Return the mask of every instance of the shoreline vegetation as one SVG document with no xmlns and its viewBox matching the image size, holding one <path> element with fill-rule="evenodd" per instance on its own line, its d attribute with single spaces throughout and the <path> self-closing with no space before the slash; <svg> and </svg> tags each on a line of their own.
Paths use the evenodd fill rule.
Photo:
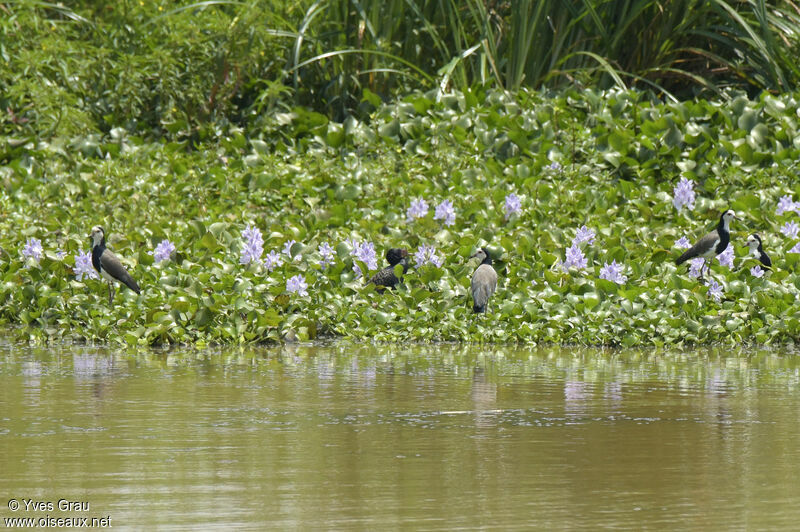
<svg viewBox="0 0 800 532">
<path fill-rule="evenodd" d="M 654 87 L 635 83 L 638 70 L 604 59 L 609 68 L 585 67 L 566 85 L 562 75 L 524 84 L 479 77 L 473 63 L 478 47 L 450 66 L 417 65 L 420 77 L 392 87 L 408 75 L 346 62 L 355 52 L 309 62 L 303 40 L 293 68 L 282 62 L 300 33 L 273 35 L 260 26 L 245 27 L 264 9 L 233 2 L 206 2 L 166 11 L 154 2 L 123 3 L 107 12 L 43 4 L 2 3 L 5 64 L 0 76 L 0 321 L 16 339 L 38 343 L 76 340 L 131 345 L 269 343 L 343 337 L 384 342 L 463 342 L 651 346 L 721 343 L 793 344 L 800 334 L 797 164 L 800 154 L 800 104 L 795 93 L 782 91 L 795 77 L 782 58 L 797 48 L 788 14 L 770 68 L 743 60 L 725 79 L 712 67 L 703 82 Z M 110 306 L 103 281 L 92 276 L 89 229 L 103 226 L 109 245 L 142 289 L 140 296 L 120 287 Z M 715 227 L 725 209 L 736 211 L 727 252 L 714 259 L 704 281 L 697 280 L 698 265 L 673 265 L 685 246 Z M 467 259 L 479 247 L 487 247 L 500 280 L 486 315 L 473 315 L 468 283 L 477 264 Z M 407 248 L 410 266 L 398 288 L 381 293 L 364 281 L 386 266 L 383 256 L 389 248 Z M 350 87 L 331 72 L 373 72 L 384 82 Z M 774 266 L 768 271 L 749 253 L 747 238 L 757 232 Z M 309 3 L 301 21 L 328 14 L 336 3 Z M 748 1 L 740 29 L 764 4 Z M 339 82 L 339 98 L 314 90 Z M 759 30 L 751 38 L 772 42 L 769 32 Z M 318 53 L 325 42 L 312 39 Z"/>
</svg>

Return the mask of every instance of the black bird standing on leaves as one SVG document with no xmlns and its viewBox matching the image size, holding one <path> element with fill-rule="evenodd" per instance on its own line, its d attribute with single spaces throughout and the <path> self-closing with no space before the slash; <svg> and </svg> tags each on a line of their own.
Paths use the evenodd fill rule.
<svg viewBox="0 0 800 532">
<path fill-rule="evenodd" d="M 495 293 L 497 285 L 497 274 L 492 265 L 492 260 L 488 251 L 486 248 L 481 248 L 469 258 L 478 258 L 481 262 L 473 274 L 471 281 L 471 290 L 473 301 L 473 313 L 485 313 L 487 308 L 490 297 Z"/>
<path fill-rule="evenodd" d="M 106 248 L 105 234 L 103 228 L 99 226 L 94 226 L 91 231 L 92 247 L 92 265 L 104 279 L 108 282 L 109 292 L 109 305 L 113 302 L 114 294 L 114 290 L 111 282 L 116 281 L 126 286 L 138 294 L 140 293 L 140 289 L 137 283 L 130 275 L 116 256 Z"/>
<path fill-rule="evenodd" d="M 753 234 L 748 237 L 747 241 L 751 255 L 755 256 L 765 267 L 772 268 L 772 263 L 768 255 L 764 252 L 761 239 L 758 234 Z"/>
<path fill-rule="evenodd" d="M 722 214 L 716 229 L 707 234 L 701 238 L 689 249 L 676 259 L 675 264 L 679 265 L 688 260 L 700 257 L 708 260 L 703 268 L 710 269 L 710 260 L 725 250 L 729 244 L 730 238 L 729 226 L 731 220 L 735 219 L 735 212 L 729 209 Z"/>
<path fill-rule="evenodd" d="M 402 248 L 391 248 L 386 252 L 386 256 L 389 266 L 384 268 L 376 273 L 368 282 L 377 285 L 376 290 L 380 292 L 384 290 L 384 287 L 393 288 L 402 281 L 395 275 L 394 268 L 396 265 L 401 264 L 403 269 L 403 274 L 405 274 L 409 266 L 408 259 L 408 253 L 406 249 Z"/>
</svg>

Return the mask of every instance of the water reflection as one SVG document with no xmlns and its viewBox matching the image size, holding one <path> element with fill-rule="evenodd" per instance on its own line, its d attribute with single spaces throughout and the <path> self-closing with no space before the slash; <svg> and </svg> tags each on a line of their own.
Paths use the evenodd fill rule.
<svg viewBox="0 0 800 532">
<path fill-rule="evenodd" d="M 4 494 L 53 498 L 79 492 L 121 526 L 196 528 L 214 525 L 241 528 L 730 528 L 790 528 L 800 517 L 799 459 L 800 363 L 792 351 L 604 351 L 580 349 L 442 346 L 296 345 L 272 349 L 188 350 L 111 352 L 93 348 L 34 349 L 0 344 L 0 472 Z"/>
</svg>

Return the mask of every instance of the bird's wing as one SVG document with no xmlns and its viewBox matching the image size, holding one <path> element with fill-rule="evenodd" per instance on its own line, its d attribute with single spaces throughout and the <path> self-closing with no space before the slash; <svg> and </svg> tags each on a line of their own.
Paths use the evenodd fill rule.
<svg viewBox="0 0 800 532">
<path fill-rule="evenodd" d="M 715 231 L 714 231 L 704 236 L 700 239 L 690 248 L 683 253 L 676 261 L 678 265 L 690 259 L 701 256 L 707 253 L 716 246 L 720 239 L 719 234 Z"/>
<path fill-rule="evenodd" d="M 129 274 L 125 268 L 119 260 L 113 253 L 106 249 L 101 256 L 100 259 L 101 268 L 107 272 L 111 276 L 127 286 L 136 293 L 140 293 L 140 289 L 136 282 Z"/>
</svg>

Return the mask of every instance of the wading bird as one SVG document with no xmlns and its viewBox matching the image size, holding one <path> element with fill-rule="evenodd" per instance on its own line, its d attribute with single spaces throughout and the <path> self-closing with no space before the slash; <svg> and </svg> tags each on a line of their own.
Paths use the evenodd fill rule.
<svg viewBox="0 0 800 532">
<path fill-rule="evenodd" d="M 99 226 L 94 226 L 91 231 L 92 247 L 92 265 L 103 278 L 107 280 L 109 289 L 109 305 L 113 302 L 115 292 L 112 286 L 112 282 L 116 281 L 126 286 L 138 294 L 140 293 L 140 289 L 136 282 L 130 275 L 116 256 L 106 248 L 105 234 L 103 228 Z"/>
<path fill-rule="evenodd" d="M 486 248 L 481 248 L 469 258 L 478 258 L 480 263 L 473 274 L 471 281 L 471 292 L 473 300 L 473 313 L 485 313 L 487 308 L 490 297 L 495 293 L 497 285 L 497 274 L 492 265 L 492 260 L 488 251 Z"/>
<path fill-rule="evenodd" d="M 695 244 L 676 259 L 675 264 L 679 265 L 688 260 L 700 257 L 707 259 L 704 268 L 709 271 L 711 259 L 725 250 L 729 244 L 730 238 L 729 226 L 732 219 L 735 219 L 735 212 L 729 209 L 722 214 L 716 229 L 707 234 L 698 240 Z M 702 279 L 702 268 L 700 278 Z"/>
<path fill-rule="evenodd" d="M 758 234 L 753 234 L 748 237 L 747 241 L 750 251 L 751 255 L 755 257 L 765 266 L 771 268 L 772 266 L 771 260 L 768 255 L 764 252 L 761 239 Z"/>
<path fill-rule="evenodd" d="M 394 268 L 396 265 L 401 264 L 403 268 L 403 274 L 405 274 L 409 266 L 408 259 L 408 253 L 406 249 L 402 248 L 391 248 L 386 252 L 386 256 L 389 266 L 384 268 L 376 273 L 373 277 L 369 279 L 368 283 L 372 283 L 377 286 L 376 290 L 382 292 L 386 287 L 393 288 L 402 281 L 402 275 L 400 279 L 395 275 Z"/>
</svg>

